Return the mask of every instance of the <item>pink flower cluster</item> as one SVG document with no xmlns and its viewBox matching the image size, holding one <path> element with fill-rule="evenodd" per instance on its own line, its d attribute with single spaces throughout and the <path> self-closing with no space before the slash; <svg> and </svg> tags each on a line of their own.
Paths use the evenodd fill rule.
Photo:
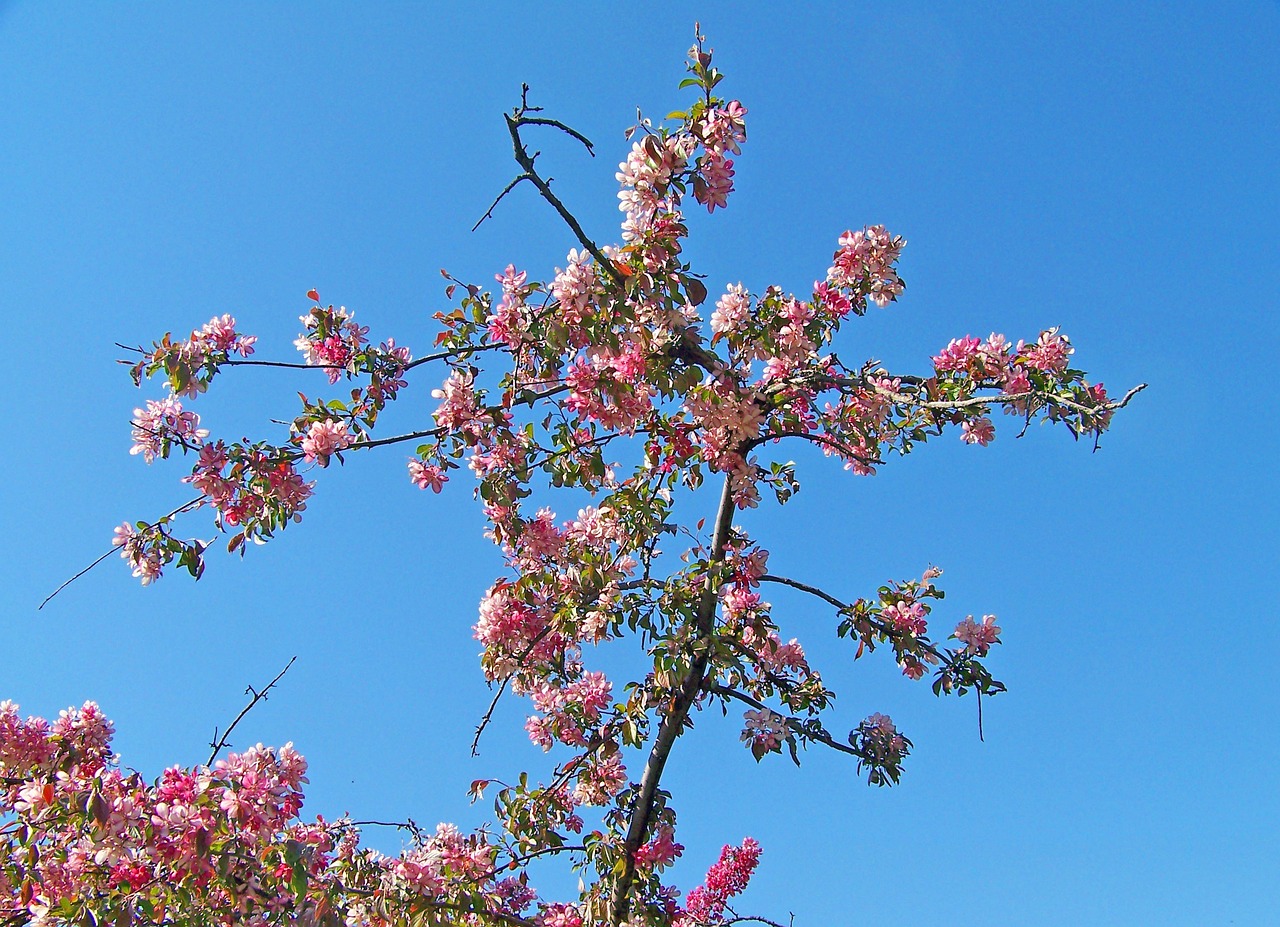
<svg viewBox="0 0 1280 927">
<path fill-rule="evenodd" d="M 514 265 L 509 264 L 503 273 L 494 276 L 502 288 L 502 297 L 487 318 L 488 334 L 490 340 L 496 343 L 504 343 L 514 351 L 524 342 L 527 323 L 524 317 L 525 301 L 530 289 L 526 284 L 527 275 L 525 271 L 516 271 Z"/>
<path fill-rule="evenodd" d="M 565 642 L 561 635 L 547 631 L 549 615 L 554 611 L 546 601 L 529 602 L 511 582 L 498 582 L 487 591 L 479 606 L 479 619 L 474 628 L 474 635 L 484 648 L 486 675 L 491 679 L 505 678 L 526 667 L 519 657 L 530 663 L 549 664 L 564 652 Z"/>
<path fill-rule="evenodd" d="M 161 577 L 163 567 L 172 558 L 165 546 L 163 534 L 155 530 L 137 531 L 131 523 L 126 522 L 114 529 L 113 546 L 121 547 L 121 556 L 131 568 L 132 576 L 141 580 L 142 585 L 148 585 Z"/>
<path fill-rule="evenodd" d="M 198 332 L 193 332 L 187 342 L 187 350 L 194 358 L 212 354 L 230 355 L 236 352 L 245 358 L 254 353 L 255 336 L 246 336 L 236 332 L 236 320 L 227 313 L 219 317 L 215 317 Z"/>
<path fill-rule="evenodd" d="M 307 295 L 317 303 L 308 313 L 299 318 L 306 330 L 295 340 L 295 346 L 303 353 L 307 365 L 324 366 L 330 383 L 336 383 L 344 371 L 352 375 L 356 369 L 356 357 L 367 342 L 368 328 L 354 323 L 354 313 L 349 313 L 345 307 L 322 306 L 316 293 L 313 289 Z"/>
<path fill-rule="evenodd" d="M 715 309 L 710 318 L 710 327 L 715 335 L 724 335 L 742 331 L 750 317 L 751 303 L 749 294 L 740 282 L 739 284 L 728 286 L 725 294 L 717 300 Z"/>
<path fill-rule="evenodd" d="M 154 343 L 151 351 L 130 368 L 135 384 L 139 384 L 144 373 L 148 375 L 163 371 L 173 394 L 192 398 L 205 391 L 220 366 L 234 354 L 246 357 L 254 353 L 255 337 L 239 334 L 236 330 L 236 320 L 228 314 L 212 319 L 200 329 L 192 332 L 188 339 L 174 342 L 167 333 L 162 340 Z"/>
<path fill-rule="evenodd" d="M 288 457 L 280 457 L 257 448 L 247 449 L 237 445 L 229 449 L 219 441 L 202 448 L 191 476 L 184 479 L 205 495 L 217 510 L 220 523 L 224 526 L 261 526 L 269 529 L 300 518 L 315 484 L 305 482 Z"/>
<path fill-rule="evenodd" d="M 531 716 L 525 726 L 531 740 L 547 751 L 555 740 L 574 746 L 585 746 L 584 727 L 591 728 L 611 702 L 612 685 L 602 672 L 586 672 L 578 679 L 563 686 L 542 683 L 530 690 L 534 706 L 543 716 Z"/>
<path fill-rule="evenodd" d="M 874 713 L 863 721 L 850 738 L 860 752 L 860 766 L 866 765 L 872 767 L 872 783 L 884 784 L 886 775 L 891 781 L 897 781 L 897 775 L 903 758 L 907 755 L 910 745 L 904 736 L 900 734 L 890 717 L 880 713 Z"/>
<path fill-rule="evenodd" d="M 723 921 L 727 901 L 745 890 L 759 861 L 760 845 L 753 839 L 749 837 L 743 840 L 741 847 L 723 846 L 719 860 L 708 871 L 704 884 L 693 889 L 688 894 L 685 907 L 686 916 L 677 922 L 677 927 L 693 927 L 697 925 L 714 924 Z"/>
<path fill-rule="evenodd" d="M 878 306 L 885 307 L 902 293 L 904 286 L 895 266 L 906 240 L 898 236 L 891 236 L 883 225 L 874 225 L 858 231 L 847 230 L 839 239 L 839 245 L 827 274 L 827 282 L 832 286 L 849 292 L 856 311 L 861 312 L 868 298 Z"/>
<path fill-rule="evenodd" d="M 633 344 L 616 353 L 603 350 L 592 351 L 588 357 L 576 360 L 565 375 L 564 383 L 571 390 L 564 402 L 565 407 L 585 421 L 598 423 L 605 428 L 628 434 L 634 433 L 643 419 L 652 409 L 653 388 L 639 379 L 644 370 L 645 358 L 638 346 Z"/>
<path fill-rule="evenodd" d="M 132 425 L 132 436 L 134 443 L 130 450 L 131 455 L 142 454 L 148 465 L 157 457 L 167 457 L 172 444 L 177 443 L 185 449 L 198 448 L 209 434 L 208 430 L 199 427 L 200 417 L 196 412 L 184 411 L 181 401 L 173 395 L 160 400 L 148 400 L 145 409 L 135 409 Z"/>
<path fill-rule="evenodd" d="M 420 460 L 409 460 L 408 465 L 408 472 L 410 480 L 420 489 L 431 489 L 437 493 L 441 492 L 444 483 L 448 482 L 449 478 L 441 466 Z"/>
<path fill-rule="evenodd" d="M 350 431 L 347 423 L 330 420 L 313 422 L 301 440 L 301 448 L 306 462 L 317 461 L 322 467 L 327 466 L 329 457 L 355 444 L 356 437 Z"/>
<path fill-rule="evenodd" d="M 696 200 L 706 206 L 709 212 L 725 206 L 729 195 L 733 190 L 734 162 L 727 157 L 727 153 L 740 154 L 740 144 L 746 141 L 745 118 L 747 109 L 736 99 L 720 107 L 705 110 L 703 120 L 693 125 L 692 130 L 702 143 L 705 152 L 697 161 L 697 173 L 694 179 L 694 194 Z"/>
<path fill-rule="evenodd" d="M 308 764 L 289 744 L 277 750 L 258 745 L 206 767 L 167 769 L 154 785 L 118 768 L 111 752 L 112 725 L 93 702 L 63 712 L 53 724 L 34 716 L 22 720 L 13 702 L 0 702 L 0 819 L 8 823 L 0 829 L 0 920 L 46 927 L 69 923 L 135 921 L 140 911 L 163 912 L 170 922 L 218 925 L 312 923 L 327 911 L 355 927 L 382 927 L 407 922 L 425 899 L 448 907 L 471 903 L 476 892 L 485 894 L 479 910 L 502 919 L 518 916 L 538 899 L 523 879 L 495 879 L 499 846 L 483 832 L 466 836 L 447 823 L 393 859 L 359 848 L 358 834 L 348 822 L 299 822 Z M 542 906 L 551 924 L 563 908 Z M 365 902 L 377 896 L 376 909 Z"/>
<path fill-rule="evenodd" d="M 443 823 L 438 825 L 436 833 L 428 838 L 418 847 L 412 848 L 392 863 L 388 871 L 390 883 L 408 888 L 415 893 L 431 897 L 443 895 L 451 884 L 466 889 L 483 882 L 492 872 L 496 855 L 496 848 L 478 835 L 466 837 L 452 824 Z"/>
<path fill-rule="evenodd" d="M 953 637 L 966 645 L 966 651 L 980 656 L 985 656 L 993 644 L 999 643 L 1000 627 L 995 624 L 995 615 L 984 615 L 980 624 L 975 622 L 970 614 L 956 626 Z"/>
<path fill-rule="evenodd" d="M 1038 408 L 1047 407 L 1049 419 L 1067 421 L 1078 434 L 1087 431 L 1099 433 L 1109 426 L 1113 410 L 1105 408 L 1108 398 L 1102 385 L 1088 385 L 1081 380 L 1079 372 L 1068 370 L 1069 360 L 1074 351 L 1068 339 L 1055 328 L 1044 330 L 1035 342 L 1011 345 L 1004 335 L 992 333 L 985 342 L 972 336 L 952 340 L 933 360 L 935 370 L 950 388 L 962 390 L 961 396 L 979 387 L 1000 387 L 1002 403 L 1007 414 L 1029 415 Z M 971 406 L 966 410 L 961 437 L 965 443 L 987 445 L 994 437 L 994 425 L 981 406 Z M 1071 405 L 1064 408 L 1062 400 L 1069 400 Z"/>
<path fill-rule="evenodd" d="M 558 269 L 551 286 L 551 293 L 557 302 L 556 324 L 566 328 L 568 343 L 576 347 L 582 347 L 588 342 L 583 326 L 593 315 L 596 309 L 594 302 L 597 285 L 595 269 L 587 252 L 571 249 L 567 256 L 567 266 L 562 270 Z"/>
<path fill-rule="evenodd" d="M 674 840 L 674 828 L 667 824 L 661 824 L 651 839 L 635 851 L 634 860 L 637 867 L 658 871 L 670 865 L 683 854 L 684 846 Z"/>
<path fill-rule="evenodd" d="M 459 431 L 474 436 L 478 434 L 482 428 L 482 423 L 478 419 L 480 412 L 478 397 L 474 387 L 474 374 L 467 370 L 454 370 L 442 386 L 432 391 L 432 397 L 443 401 L 433 415 L 440 426 L 451 431 Z"/>
<path fill-rule="evenodd" d="M 768 709 L 749 710 L 744 713 L 745 725 L 740 738 L 744 742 L 755 745 L 765 751 L 776 751 L 788 736 L 788 725 L 784 717 Z"/>
</svg>

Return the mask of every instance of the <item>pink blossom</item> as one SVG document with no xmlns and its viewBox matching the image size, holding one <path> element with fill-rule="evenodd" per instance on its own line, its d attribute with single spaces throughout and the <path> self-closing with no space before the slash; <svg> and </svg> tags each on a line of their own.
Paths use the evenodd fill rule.
<svg viewBox="0 0 1280 927">
<path fill-rule="evenodd" d="M 710 323 L 712 331 L 718 334 L 732 334 L 740 331 L 750 316 L 750 296 L 740 282 L 739 284 L 728 286 L 726 293 L 717 300 L 715 311 L 711 314 Z"/>
<path fill-rule="evenodd" d="M 868 297 L 882 308 L 899 296 L 905 287 L 895 267 L 906 241 L 900 237 L 890 236 L 883 225 L 875 225 L 856 231 L 848 230 L 839 238 L 839 248 L 828 271 L 828 283 L 840 288 L 852 290 L 859 298 Z"/>
<path fill-rule="evenodd" d="M 728 196 L 733 190 L 734 162 L 713 151 L 709 151 L 698 160 L 699 172 L 694 185 L 695 199 L 707 207 L 709 213 L 719 207 L 723 208 L 727 203 Z"/>
<path fill-rule="evenodd" d="M 741 153 L 740 145 L 746 141 L 745 116 L 748 110 L 737 100 L 726 103 L 722 106 L 705 111 L 704 120 L 700 126 L 695 126 L 694 131 L 698 134 L 709 151 L 721 154 L 727 151 L 737 154 Z"/>
<path fill-rule="evenodd" d="M 479 411 L 477 398 L 474 388 L 474 376 L 470 371 L 454 370 L 441 388 L 432 391 L 432 397 L 443 400 L 433 415 L 442 427 L 452 430 L 468 431 L 475 423 Z"/>
<path fill-rule="evenodd" d="M 414 459 L 408 462 L 408 471 L 410 480 L 420 489 L 431 489 L 437 493 L 441 492 L 443 485 L 449 478 L 443 469 L 439 465 L 426 463 L 420 460 Z"/>
<path fill-rule="evenodd" d="M 882 617 L 897 630 L 910 636 L 920 637 L 927 633 L 926 610 L 921 603 L 904 599 L 883 608 Z"/>
<path fill-rule="evenodd" d="M 557 321 L 568 327 L 572 334 L 571 340 L 576 344 L 581 340 L 578 330 L 592 314 L 592 298 L 596 283 L 596 276 L 588 251 L 569 250 L 567 258 L 567 267 L 563 270 L 558 270 L 551 286 L 551 294 L 558 302 L 560 311 Z"/>
<path fill-rule="evenodd" d="M 686 910 L 689 916 L 702 924 L 719 922 L 723 917 L 728 900 L 744 891 L 759 861 L 760 846 L 753 838 L 744 838 L 741 848 L 723 846 L 719 860 L 708 871 L 704 884 L 692 890 L 687 897 Z"/>
<path fill-rule="evenodd" d="M 660 870 L 670 865 L 682 854 L 684 846 L 674 841 L 674 829 L 669 825 L 663 824 L 658 827 L 655 836 L 635 851 L 634 858 L 636 865 L 643 868 Z"/>
<path fill-rule="evenodd" d="M 966 443 L 987 446 L 994 438 L 994 425 L 988 417 L 981 416 L 976 418 L 967 420 L 962 424 L 962 440 Z"/>
<path fill-rule="evenodd" d="M 744 713 L 745 726 L 739 738 L 745 742 L 751 742 L 768 750 L 775 750 L 787 737 L 788 729 L 785 718 L 767 709 L 749 710 Z"/>
<path fill-rule="evenodd" d="M 546 907 L 536 920 L 537 927 L 582 927 L 585 923 L 576 906 L 569 904 L 553 904 Z"/>
<path fill-rule="evenodd" d="M 307 364 L 327 367 L 326 372 L 330 383 L 336 383 L 344 370 L 350 374 L 355 372 L 355 358 L 366 343 L 367 327 L 363 327 L 354 322 L 354 313 L 350 313 L 343 307 L 322 307 L 317 305 L 306 315 L 299 317 L 306 329 L 294 343 L 303 354 Z"/>
<path fill-rule="evenodd" d="M 627 783 L 627 773 L 621 759 L 620 751 L 614 749 L 601 755 L 602 751 L 597 752 L 581 771 L 574 792 L 574 798 L 583 805 L 596 806 L 605 806 Z"/>
<path fill-rule="evenodd" d="M 982 346 L 982 342 L 978 339 L 968 335 L 962 339 L 951 339 L 946 348 L 932 359 L 937 372 L 966 371 L 973 359 L 977 357 Z"/>
<path fill-rule="evenodd" d="M 142 454 L 146 463 L 151 463 L 157 456 L 167 457 L 170 442 L 193 448 L 200 446 L 209 433 L 207 429 L 199 428 L 200 418 L 198 414 L 184 410 L 180 401 L 175 397 L 168 397 L 158 401 L 148 400 L 145 409 L 134 409 L 132 436 L 134 443 L 130 450 L 131 454 Z"/>
<path fill-rule="evenodd" d="M 323 466 L 327 465 L 329 456 L 351 446 L 355 440 L 346 423 L 329 420 L 325 420 L 312 423 L 301 443 L 305 461 L 317 461 Z"/>
<path fill-rule="evenodd" d="M 994 623 L 995 615 L 984 615 L 981 624 L 974 622 L 973 617 L 969 615 L 957 625 L 953 637 L 966 645 L 966 651 L 981 656 L 985 656 L 992 645 L 999 642 L 1000 627 Z"/>
<path fill-rule="evenodd" d="M 1070 357 L 1074 350 L 1066 336 L 1060 335 L 1057 328 L 1051 328 L 1041 333 L 1036 343 L 1025 346 L 1020 342 L 1017 352 L 1024 357 L 1029 366 L 1042 371 L 1052 373 L 1061 373 L 1065 371 Z"/>
</svg>

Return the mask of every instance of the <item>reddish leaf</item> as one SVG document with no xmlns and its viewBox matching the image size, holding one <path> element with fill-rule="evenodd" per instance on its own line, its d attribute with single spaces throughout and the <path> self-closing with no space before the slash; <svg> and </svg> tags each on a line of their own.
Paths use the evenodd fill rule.
<svg viewBox="0 0 1280 927">
<path fill-rule="evenodd" d="M 691 278 L 686 281 L 685 289 L 692 305 L 697 306 L 702 304 L 707 297 L 708 293 L 707 289 L 703 283 L 695 278 Z"/>
</svg>

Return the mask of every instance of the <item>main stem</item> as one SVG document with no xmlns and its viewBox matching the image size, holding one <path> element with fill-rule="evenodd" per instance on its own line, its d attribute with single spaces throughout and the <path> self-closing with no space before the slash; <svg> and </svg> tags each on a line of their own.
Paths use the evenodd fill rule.
<svg viewBox="0 0 1280 927">
<path fill-rule="evenodd" d="M 694 643 L 700 645 L 669 709 L 663 716 L 643 773 L 631 815 L 624 847 L 624 869 L 614 886 L 610 903 L 610 923 L 619 926 L 627 916 L 628 897 L 634 877 L 634 854 L 645 840 L 654 808 L 656 792 L 672 746 L 686 724 L 690 712 L 703 686 L 712 650 L 711 639 L 715 623 L 717 600 L 717 566 L 723 562 L 730 535 L 734 507 L 730 474 L 726 475 L 715 523 L 707 575 L 694 619 L 696 634 Z"/>
</svg>

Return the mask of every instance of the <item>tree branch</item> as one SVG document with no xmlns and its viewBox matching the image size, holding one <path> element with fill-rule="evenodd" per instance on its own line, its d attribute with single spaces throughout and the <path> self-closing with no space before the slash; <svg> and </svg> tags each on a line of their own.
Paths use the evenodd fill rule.
<svg viewBox="0 0 1280 927">
<path fill-rule="evenodd" d="M 212 751 L 208 760 L 205 765 L 212 766 L 219 752 L 228 745 L 228 738 L 239 723 L 259 701 L 266 699 L 269 692 L 287 672 L 297 659 L 296 654 L 277 675 L 268 683 L 266 687 L 259 691 L 250 686 L 246 690 L 246 694 L 252 694 L 252 699 L 241 711 L 223 733 L 219 738 L 216 726 L 214 731 L 215 741 L 210 743 Z"/>
<path fill-rule="evenodd" d="M 775 712 L 764 703 L 745 693 L 719 683 L 712 685 L 709 691 L 713 693 L 736 699 L 757 709 L 769 712 L 783 718 L 788 727 L 804 739 L 820 743 L 846 754 L 861 757 L 858 751 L 833 739 L 829 733 L 820 725 L 815 729 L 806 728 L 798 719 Z"/>
<path fill-rule="evenodd" d="M 643 772 L 638 793 L 632 811 L 624 846 L 623 870 L 614 886 L 610 906 L 610 923 L 620 925 L 625 918 L 629 892 L 635 871 L 634 854 L 644 841 L 653 811 L 658 785 L 671 749 L 684 726 L 694 702 L 702 688 L 710 657 L 710 639 L 713 630 L 717 600 L 717 584 L 713 569 L 722 562 L 730 537 L 734 508 L 731 477 L 726 475 L 715 523 L 707 575 L 695 617 L 696 642 L 706 645 L 694 657 L 672 705 L 662 720 Z"/>
<path fill-rule="evenodd" d="M 503 114 L 512 142 L 514 158 L 524 173 L 509 185 L 508 190 L 522 179 L 528 179 L 538 190 L 540 194 L 558 213 L 583 247 L 593 256 L 600 267 L 617 284 L 622 285 L 623 279 L 611 262 L 587 235 L 576 218 L 550 188 L 549 181 L 540 175 L 535 166 L 536 154 L 530 155 L 521 138 L 520 129 L 526 125 L 546 125 L 561 129 L 584 144 L 592 154 L 592 145 L 584 136 L 556 120 L 526 116 L 528 112 L 537 111 L 527 106 L 528 85 L 522 85 L 522 104 L 511 114 Z"/>
<path fill-rule="evenodd" d="M 515 188 L 520 182 L 534 179 L 527 173 L 522 173 L 512 180 L 492 202 L 486 211 L 481 217 L 473 226 L 471 230 L 473 232 L 477 230 L 483 222 L 492 217 L 494 210 L 505 196 Z"/>
<path fill-rule="evenodd" d="M 827 602 L 838 610 L 843 611 L 850 609 L 850 605 L 839 600 L 817 587 L 786 577 L 770 574 L 766 574 L 760 577 L 762 582 L 769 582 L 788 586 L 815 596 Z"/>
<path fill-rule="evenodd" d="M 64 589 L 98 565 L 120 549 L 117 545 L 113 546 L 75 574 L 61 584 L 41 602 L 37 609 L 39 611 Z M 183 504 L 158 520 L 148 525 L 146 530 L 150 530 L 184 512 L 203 503 L 207 496 L 203 494 L 198 497 Z"/>
</svg>

